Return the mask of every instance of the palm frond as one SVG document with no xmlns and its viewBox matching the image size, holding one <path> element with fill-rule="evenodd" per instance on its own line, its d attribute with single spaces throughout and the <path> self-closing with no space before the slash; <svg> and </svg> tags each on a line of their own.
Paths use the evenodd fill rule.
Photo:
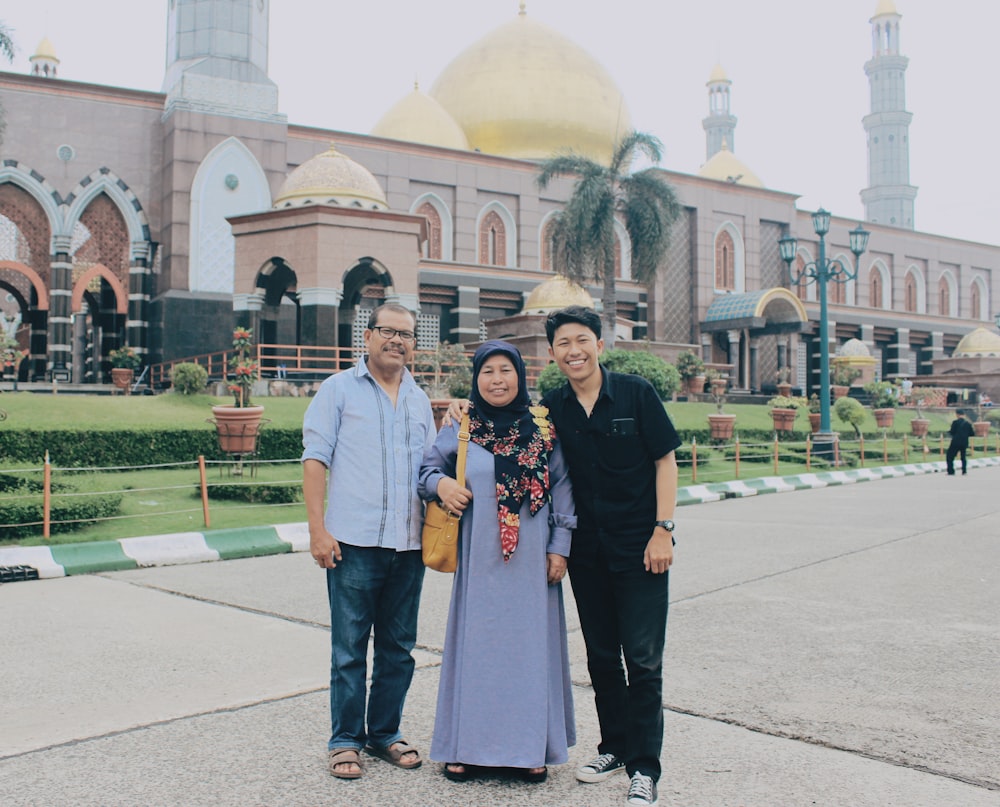
<svg viewBox="0 0 1000 807">
<path fill-rule="evenodd" d="M 0 20 L 0 52 L 6 57 L 9 62 L 13 62 L 15 55 L 16 49 L 11 35 L 12 31 Z"/>
<path fill-rule="evenodd" d="M 672 187 L 663 180 L 657 169 L 647 169 L 622 179 L 622 212 L 632 245 L 632 267 L 634 275 L 641 280 L 647 280 L 652 277 L 669 247 L 671 227 L 681 214 L 681 206 Z"/>
</svg>

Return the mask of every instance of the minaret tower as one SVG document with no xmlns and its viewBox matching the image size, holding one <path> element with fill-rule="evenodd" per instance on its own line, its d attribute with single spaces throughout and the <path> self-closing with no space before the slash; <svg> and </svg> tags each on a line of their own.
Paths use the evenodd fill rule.
<svg viewBox="0 0 1000 807">
<path fill-rule="evenodd" d="M 168 116 L 175 109 L 278 121 L 278 89 L 268 76 L 268 0 L 170 0 L 168 14 L 166 70 L 162 91 L 167 95 L 165 111 Z"/>
<path fill-rule="evenodd" d="M 872 20 L 873 57 L 864 65 L 870 84 L 871 110 L 863 119 L 868 149 L 868 187 L 859 194 L 865 207 L 865 218 L 869 221 L 910 229 L 914 229 L 914 202 L 918 188 L 909 184 L 909 156 L 908 129 L 913 115 L 905 110 L 905 72 L 909 59 L 900 54 L 900 18 L 893 0 L 880 0 Z"/>
<path fill-rule="evenodd" d="M 710 159 L 727 144 L 730 151 L 735 151 L 735 130 L 737 119 L 730 111 L 730 96 L 731 82 L 720 64 L 716 64 L 706 84 L 708 89 L 710 114 L 702 120 L 706 135 L 706 160 Z"/>
<path fill-rule="evenodd" d="M 60 61 L 56 55 L 55 50 L 51 42 L 47 37 L 43 37 L 36 49 L 36 51 L 29 59 L 32 75 L 53 78 L 57 77 Z"/>
</svg>

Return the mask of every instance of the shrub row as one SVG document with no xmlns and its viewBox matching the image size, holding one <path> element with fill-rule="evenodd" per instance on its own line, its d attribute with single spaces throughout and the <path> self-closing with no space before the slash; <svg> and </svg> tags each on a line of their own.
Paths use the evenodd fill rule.
<svg viewBox="0 0 1000 807">
<path fill-rule="evenodd" d="M 220 450 L 215 432 L 207 430 L 133 430 L 73 432 L 66 431 L 17 430 L 0 432 L 0 457 L 3 461 L 41 465 L 48 450 L 51 463 L 58 468 L 134 466 L 193 461 L 201 454 L 210 460 L 227 458 Z M 261 430 L 258 458 L 264 460 L 292 459 L 302 455 L 301 428 L 274 428 Z"/>
<path fill-rule="evenodd" d="M 110 493 L 97 496 L 89 496 L 65 500 L 57 499 L 52 502 L 50 512 L 51 534 L 71 532 L 98 520 L 118 514 L 123 498 L 122 494 Z M 11 525 L 0 528 L 0 537 L 6 540 L 35 536 L 42 532 L 38 526 L 44 519 L 43 501 L 41 495 L 0 501 L 0 524 Z M 33 491 L 33 486 L 24 485 L 25 492 Z"/>
</svg>

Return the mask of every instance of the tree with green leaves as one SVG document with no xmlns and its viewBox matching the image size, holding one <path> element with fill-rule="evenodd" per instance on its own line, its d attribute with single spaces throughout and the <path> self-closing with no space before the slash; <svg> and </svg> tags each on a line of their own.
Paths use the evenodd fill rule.
<svg viewBox="0 0 1000 807">
<path fill-rule="evenodd" d="M 605 342 L 608 348 L 614 348 L 616 311 L 615 262 L 615 220 L 621 218 L 630 238 L 633 277 L 642 282 L 650 282 L 669 246 L 671 227 L 682 211 L 674 190 L 653 166 L 633 173 L 630 169 L 636 157 L 644 153 L 654 165 L 661 160 L 662 145 L 657 137 L 632 130 L 616 144 L 608 167 L 576 153 L 558 154 L 542 162 L 536 184 L 544 190 L 556 176 L 576 176 L 572 195 L 556 219 L 553 232 L 553 263 L 556 271 L 577 282 L 592 280 L 603 284 L 602 300 Z"/>
</svg>

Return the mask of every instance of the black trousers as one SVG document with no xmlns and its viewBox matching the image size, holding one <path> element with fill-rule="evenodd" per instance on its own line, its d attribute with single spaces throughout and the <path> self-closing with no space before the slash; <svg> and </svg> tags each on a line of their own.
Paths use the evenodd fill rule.
<svg viewBox="0 0 1000 807">
<path fill-rule="evenodd" d="M 661 772 L 660 757 L 663 735 L 662 670 L 668 608 L 669 572 L 657 575 L 644 571 L 640 558 L 637 568 L 614 572 L 597 556 L 577 560 L 570 556 L 569 575 L 580 618 L 601 732 L 600 753 L 611 753 L 624 760 L 629 777 L 637 770 L 658 782 Z"/>
<path fill-rule="evenodd" d="M 962 473 L 966 475 L 967 469 L 967 445 L 956 445 L 953 443 L 949 445 L 946 454 L 946 466 L 948 475 L 954 475 L 955 471 L 954 466 L 954 461 L 957 454 L 961 455 L 961 463 Z"/>
</svg>

